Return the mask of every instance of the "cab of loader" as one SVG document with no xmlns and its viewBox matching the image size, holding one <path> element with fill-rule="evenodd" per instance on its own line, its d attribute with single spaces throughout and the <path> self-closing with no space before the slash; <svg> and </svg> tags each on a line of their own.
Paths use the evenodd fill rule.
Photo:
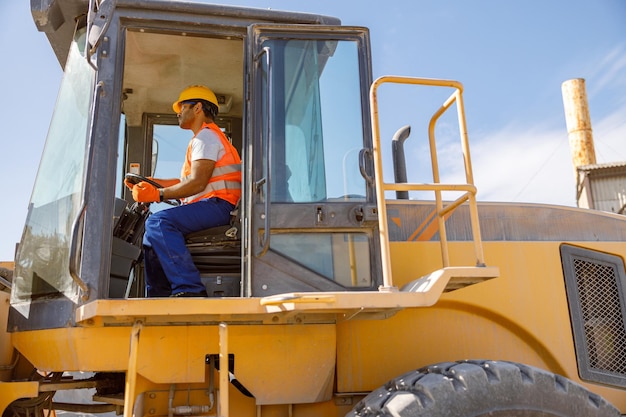
<svg viewBox="0 0 626 417">
<path fill-rule="evenodd" d="M 171 105 L 183 88 L 200 83 L 215 91 L 221 106 L 217 122 L 242 155 L 242 197 L 229 225 L 188 236 L 187 243 L 211 296 L 261 297 L 296 291 L 334 291 L 375 290 L 382 284 L 380 250 L 371 153 L 372 143 L 368 90 L 372 81 L 369 36 L 366 28 L 339 26 L 339 19 L 322 16 L 201 4 L 153 1 L 149 7 L 130 1 L 105 1 L 85 15 L 73 16 L 63 2 L 44 2 L 63 23 L 58 31 L 47 33 L 65 71 L 27 215 L 27 220 L 16 259 L 9 328 L 19 330 L 67 326 L 76 307 L 94 299 L 143 297 L 141 242 L 143 221 L 152 212 L 170 207 L 166 203 L 136 204 L 123 183 L 126 174 L 164 178 L 178 177 L 191 132 L 180 129 Z"/>
<path fill-rule="evenodd" d="M 123 179 L 178 178 L 191 132 L 179 128 L 172 106 L 180 91 L 191 85 L 205 85 L 215 92 L 221 108 L 216 121 L 242 155 L 242 197 L 228 225 L 187 235 L 187 244 L 210 297 L 262 298 L 265 305 L 308 296 L 302 294 L 333 293 L 333 303 L 318 303 L 319 308 L 333 310 L 367 304 L 374 310 L 433 304 L 444 290 L 458 289 L 499 275 L 497 270 L 484 264 L 460 85 L 455 81 L 393 77 L 382 77 L 373 81 L 368 28 L 342 26 L 337 18 L 310 14 L 158 0 L 147 3 L 125 0 L 95 2 L 38 0 L 30 4 L 36 24 L 46 33 L 65 71 L 28 210 L 27 220 L 16 258 L 9 319 L 10 331 L 56 328 L 76 325 L 76 310 L 93 301 L 145 297 L 141 243 L 144 221 L 152 212 L 169 208 L 168 203 L 134 203 Z M 397 175 L 393 184 L 383 182 L 377 90 L 384 83 L 442 87 L 453 92 L 433 114 L 428 129 L 434 184 L 407 184 L 403 157 L 393 157 Z M 404 285 L 400 299 L 385 296 L 398 291 L 392 280 L 385 197 L 395 190 L 398 196 L 412 190 L 434 192 L 443 268 Z M 442 184 L 438 173 L 434 127 L 439 117 L 454 105 L 457 109 L 465 174 L 465 184 Z M 476 261 L 473 266 L 450 268 L 444 222 L 451 212 L 468 201 Z M 442 191 L 460 192 L 460 197 L 444 204 Z M 397 132 L 406 139 L 406 130 Z"/>
</svg>

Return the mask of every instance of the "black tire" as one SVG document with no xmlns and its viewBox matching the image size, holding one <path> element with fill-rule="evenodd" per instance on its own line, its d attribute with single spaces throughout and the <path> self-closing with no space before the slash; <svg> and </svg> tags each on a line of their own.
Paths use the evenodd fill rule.
<svg viewBox="0 0 626 417">
<path fill-rule="evenodd" d="M 530 366 L 505 361 L 462 361 L 432 365 L 403 375 L 372 392 L 361 401 L 345 416 L 380 417 L 390 416 L 397 417 L 460 417 L 465 416 L 516 417 L 597 417 L 620 416 L 620 412 L 603 398 L 592 393 L 582 386 L 561 376 Z"/>
</svg>

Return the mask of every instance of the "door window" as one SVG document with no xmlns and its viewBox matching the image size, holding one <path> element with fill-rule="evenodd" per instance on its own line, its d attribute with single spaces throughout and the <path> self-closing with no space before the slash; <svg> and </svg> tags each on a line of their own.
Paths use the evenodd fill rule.
<svg viewBox="0 0 626 417">
<path fill-rule="evenodd" d="M 275 91 L 282 91 L 273 97 L 272 152 L 271 158 L 272 170 L 272 202 L 316 202 L 339 198 L 346 199 L 366 197 L 365 182 L 359 171 L 358 162 L 359 151 L 363 148 L 363 126 L 357 43 L 353 41 L 307 40 L 274 40 L 269 42 L 272 53 Z"/>
<path fill-rule="evenodd" d="M 376 288 L 380 275 L 380 262 L 376 221 L 363 222 L 361 214 L 367 211 L 375 212 L 373 185 L 364 178 L 361 157 L 364 149 L 372 148 L 368 119 L 367 93 L 370 80 L 366 36 L 360 29 L 348 29 L 341 35 L 336 27 L 327 31 L 318 27 L 306 33 L 306 28 L 267 27 L 269 34 L 259 28 L 256 53 L 254 110 L 256 115 L 252 135 L 254 158 L 255 210 L 263 210 L 253 215 L 254 239 L 258 246 L 253 246 L 251 295 L 265 295 L 288 291 L 329 291 L 351 289 Z"/>
</svg>

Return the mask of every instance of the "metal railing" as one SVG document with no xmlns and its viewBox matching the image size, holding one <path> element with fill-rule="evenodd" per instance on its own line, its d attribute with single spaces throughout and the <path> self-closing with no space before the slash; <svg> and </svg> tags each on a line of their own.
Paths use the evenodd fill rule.
<svg viewBox="0 0 626 417">
<path fill-rule="evenodd" d="M 470 218 L 476 262 L 476 266 L 485 266 L 478 215 L 476 197 L 477 190 L 474 184 L 462 94 L 463 89 L 462 84 L 457 81 L 395 76 L 383 76 L 374 81 L 370 89 L 371 120 L 373 135 L 373 152 L 377 194 L 377 202 L 379 213 L 379 228 L 381 248 L 383 275 L 383 288 L 392 289 L 390 253 L 385 198 L 385 191 L 434 191 L 438 223 L 443 267 L 450 266 L 445 220 L 453 211 L 467 201 L 469 205 Z M 428 132 L 433 180 L 433 183 L 385 183 L 383 177 L 379 118 L 378 111 L 377 90 L 384 83 L 402 84 L 454 88 L 453 92 L 432 116 L 429 123 Z M 440 117 L 454 104 L 456 104 L 460 135 L 465 171 L 465 184 L 441 184 L 436 147 L 435 126 Z M 457 199 L 444 205 L 442 195 L 443 191 L 464 192 Z"/>
</svg>

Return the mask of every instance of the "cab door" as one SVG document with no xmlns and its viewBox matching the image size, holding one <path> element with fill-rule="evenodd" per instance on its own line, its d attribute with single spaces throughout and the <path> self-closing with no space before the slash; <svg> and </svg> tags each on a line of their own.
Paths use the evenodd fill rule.
<svg viewBox="0 0 626 417">
<path fill-rule="evenodd" d="M 246 60 L 248 78 L 246 82 L 247 106 L 245 128 L 245 202 L 244 295 L 265 296 L 289 292 L 362 290 L 377 289 L 382 280 L 376 204 L 371 156 L 372 138 L 369 118 L 368 91 L 372 80 L 368 30 L 364 28 L 303 25 L 252 25 L 248 30 Z"/>
</svg>

